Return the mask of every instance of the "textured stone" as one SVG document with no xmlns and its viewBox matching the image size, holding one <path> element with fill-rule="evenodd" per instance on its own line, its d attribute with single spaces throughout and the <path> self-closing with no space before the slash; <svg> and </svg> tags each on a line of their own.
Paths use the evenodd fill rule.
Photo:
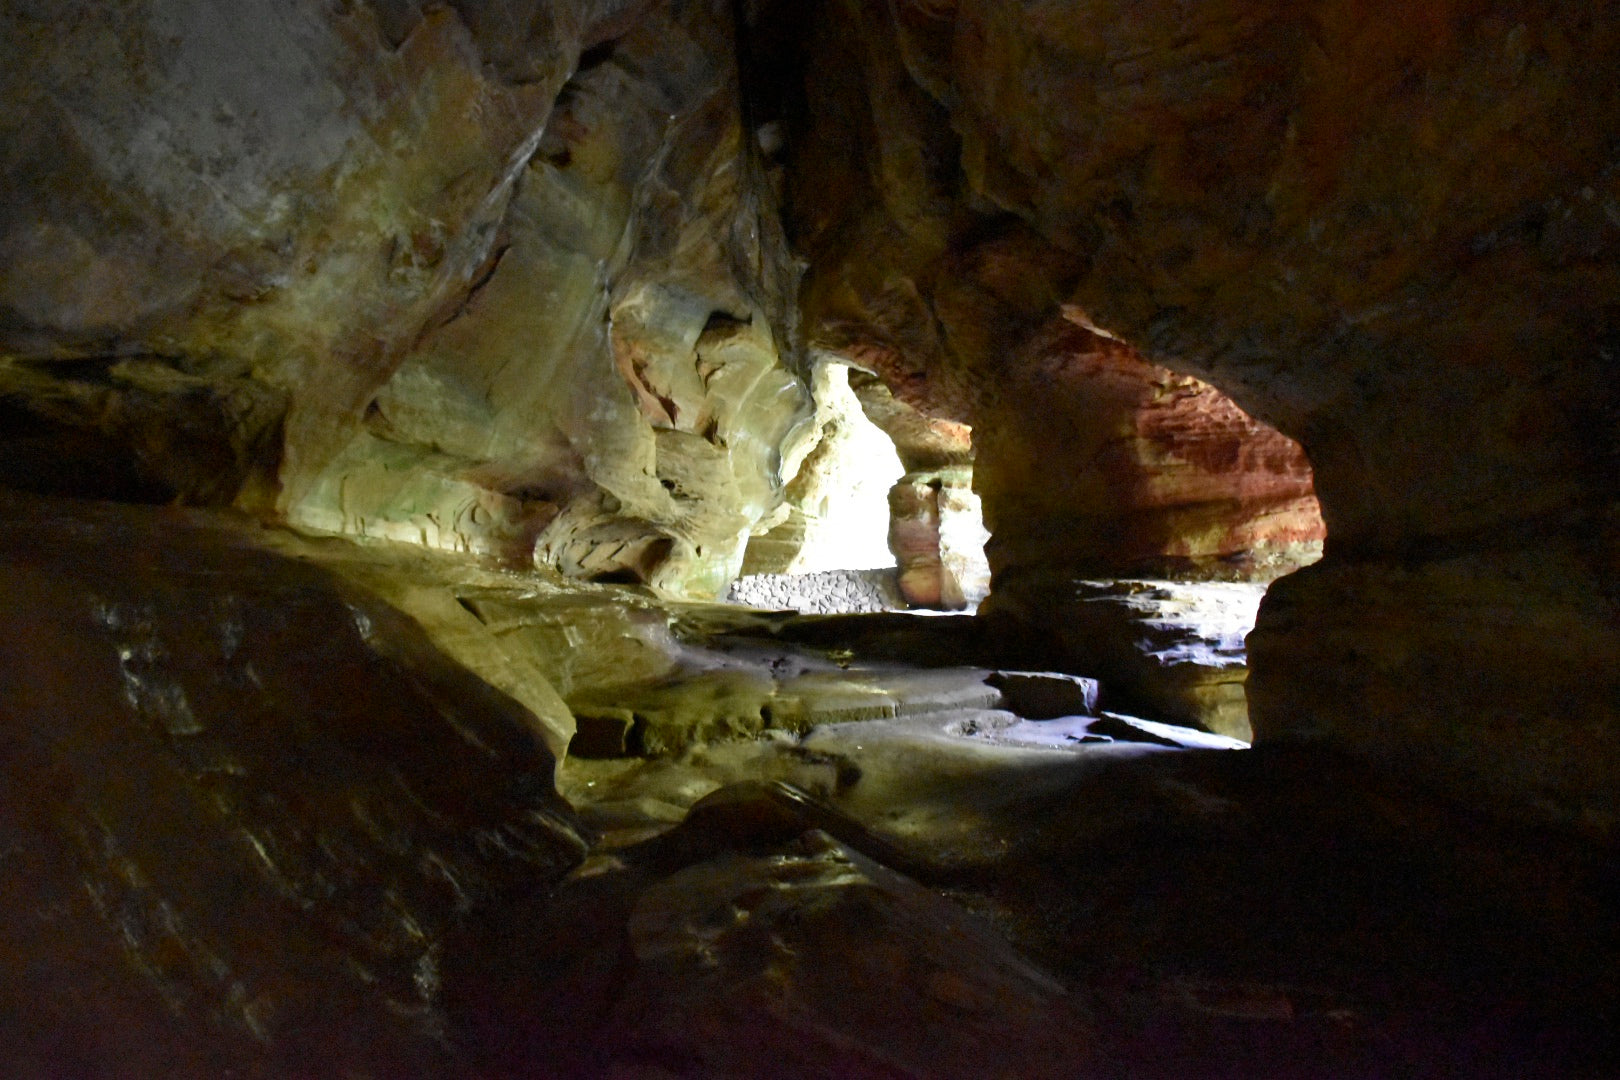
<svg viewBox="0 0 1620 1080">
<path fill-rule="evenodd" d="M 0 694 L 6 716 L 0 822 L 8 848 L 0 942 L 9 973 L 0 989 L 5 1069 L 10 1075 L 303 1074 L 333 1070 L 437 1074 L 449 1063 L 439 971 L 450 932 L 517 894 L 558 878 L 581 859 L 585 846 L 551 780 L 553 764 L 532 715 L 437 652 L 417 625 L 364 591 L 318 568 L 264 551 L 239 532 L 176 512 L 6 498 L 0 558 Z"/>
<path fill-rule="evenodd" d="M 967 424 L 929 414 L 898 399 L 881 379 L 867 371 L 851 370 L 850 384 L 868 418 L 890 437 L 907 472 L 935 470 L 971 465 L 973 458 L 972 428 Z"/>
<path fill-rule="evenodd" d="M 1244 741 L 1253 740 L 1245 688 L 1248 673 L 1245 637 L 1254 626 L 1263 590 L 1258 584 L 1146 581 L 1073 582 L 1061 576 L 1030 588 L 995 594 L 982 611 L 997 635 L 1062 668 L 1086 670 L 1100 681 L 1100 704 L 1106 708 L 1197 727 Z"/>
<path fill-rule="evenodd" d="M 1615 1059 L 1615 839 L 1620 793 L 1620 303 L 1620 11 L 1611 0 L 1304 0 L 890 0 L 460 0 L 12 1 L 0 27 L 0 484 L 29 491 L 214 507 L 461 555 L 466 577 L 323 552 L 183 513 L 0 500 L 0 864 L 0 1065 L 27 1075 L 1085 1076 L 1103 1039 L 1103 1075 L 1606 1075 Z M 970 457 L 995 531 L 996 592 L 983 619 L 821 619 L 660 608 L 649 589 L 556 588 L 555 574 L 717 595 L 756 536 L 803 524 L 836 478 L 799 468 L 827 427 L 811 358 L 849 361 L 882 379 L 854 387 L 923 492 L 897 528 L 917 595 L 953 602 L 949 503 Z M 1324 562 L 1275 583 L 1252 635 L 1254 752 L 1204 755 L 1087 737 L 1185 739 L 1125 718 L 1019 723 L 974 675 L 844 671 L 857 641 L 942 661 L 1088 671 L 1106 704 L 1242 731 L 1242 631 L 1195 634 L 1160 587 L 1092 580 L 1128 572 L 1265 580 L 1313 555 L 1312 482 L 1331 533 Z M 837 812 L 927 853 L 914 861 L 1071 982 L 1086 1014 L 980 922 L 820 836 L 780 846 L 807 818 L 734 788 L 699 811 L 702 863 L 672 867 L 628 834 L 667 829 L 696 796 L 762 760 L 774 775 L 812 778 Z M 614 846 L 559 886 L 582 844 L 550 781 L 575 706 L 611 723 L 612 750 L 757 734 L 656 760 L 586 762 L 613 787 Z M 754 625 L 836 649 L 820 665 L 696 655 L 692 627 Z M 831 579 L 828 603 L 859 602 L 854 578 Z"/>
<path fill-rule="evenodd" d="M 733 602 L 763 608 L 818 614 L 836 614 L 893 610 L 906 607 L 907 601 L 896 581 L 896 571 L 891 570 L 852 570 L 797 574 L 748 574 L 737 578 L 726 597 Z"/>
<path fill-rule="evenodd" d="M 971 668 L 951 668 L 922 671 L 890 665 L 849 666 L 819 658 L 753 663 L 690 648 L 681 656 L 681 669 L 672 676 L 647 683 L 578 688 L 567 698 L 580 728 L 573 751 L 586 756 L 669 756 L 698 749 L 708 744 L 755 737 L 767 732 L 803 733 L 817 726 L 999 706 L 1003 696 L 986 681 L 987 671 Z"/>
<path fill-rule="evenodd" d="M 801 1077 L 1071 1077 L 1086 1073 L 1083 1014 L 1058 986 L 1009 949 L 986 925 L 819 832 L 811 832 L 780 854 L 761 857 L 734 855 L 684 870 L 642 892 L 626 925 L 635 966 L 615 1013 L 622 1046 L 614 1056 L 632 1062 L 641 1046 L 689 1059 L 705 1077 L 758 1077 L 763 1059 L 777 1075 Z"/>
<path fill-rule="evenodd" d="M 574 576 L 644 581 L 678 592 L 715 595 L 735 571 L 747 533 L 781 501 L 781 461 L 804 436 L 810 409 L 791 312 L 795 278 L 738 95 L 729 5 L 570 0 L 504 5 L 245 4 L 224 17 L 184 0 L 151 4 L 11 6 L 4 21 L 6 124 L 0 179 L 9 212 L 0 230 L 0 395 L 30 429 L 7 444 L 35 460 L 14 471 L 26 486 L 83 494 L 235 504 L 306 527 L 487 554 L 519 566 L 537 560 Z"/>
<path fill-rule="evenodd" d="M 973 490 L 973 472 L 969 466 L 953 466 L 927 472 L 910 472 L 891 489 L 889 497 L 890 518 L 889 541 L 899 566 L 899 587 L 910 607 L 958 610 L 975 608 L 989 591 L 990 570 L 984 551 L 989 536 L 984 527 L 980 498 Z"/>
<path fill-rule="evenodd" d="M 1016 590 L 1021 576 L 1066 569 L 1078 576 L 1269 579 L 1318 559 L 1325 530 L 1312 486 L 1311 468 L 1300 445 L 1246 415 L 1230 399 L 1202 381 L 1149 364 L 1130 348 L 1062 318 L 1033 338 L 1013 368 L 1002 377 L 980 426 L 974 482 L 986 505 L 994 539 L 987 549 L 999 589 Z"/>
<path fill-rule="evenodd" d="M 1304 452 L 1208 385 L 1149 363 L 1127 344 L 1094 332 L 1082 309 L 1063 305 L 1086 265 L 1060 231 L 1031 229 L 1012 207 L 994 207 L 975 188 L 945 106 L 952 92 L 924 72 L 949 71 L 951 11 L 923 16 L 938 32 L 913 40 L 914 23 L 864 5 L 834 2 L 807 34 L 809 55 L 831 54 L 852 38 L 863 45 L 840 64 L 809 62 L 806 110 L 790 140 L 790 211 L 797 241 L 812 254 L 804 304 L 811 340 L 875 370 L 893 390 L 889 401 L 876 394 L 870 408 L 927 455 L 934 446 L 903 410 L 974 423 L 976 490 L 985 499 L 997 588 L 1020 588 L 1020 578 L 1068 567 L 1076 577 L 1105 574 L 1267 579 L 1317 558 L 1323 533 Z M 919 562 L 910 594 L 934 604 L 936 573 Z M 862 147 L 868 168 L 843 169 L 838 146 Z M 926 549 L 925 513 L 917 512 L 917 536 L 900 538 L 906 548 Z"/>
<path fill-rule="evenodd" d="M 1099 685 L 1096 679 L 1053 673 L 1042 673 L 997 671 L 985 681 L 1000 691 L 1006 709 L 1026 719 L 1042 720 L 1081 715 L 1095 715 L 1099 698 Z"/>
<path fill-rule="evenodd" d="M 1206 379 L 1305 447 L 1330 538 L 1329 565 L 1262 612 L 1255 688 L 1259 737 L 1324 736 L 1404 768 L 1406 742 L 1426 748 L 1414 777 L 1481 776 L 1473 686 L 1501 684 L 1495 712 L 1521 734 L 1526 763 L 1503 774 L 1495 792 L 1565 818 L 1612 827 L 1620 766 L 1612 679 L 1587 677 L 1620 653 L 1614 634 L 1620 470 L 1616 465 L 1620 180 L 1612 137 L 1620 111 L 1611 78 L 1620 20 L 1611 4 L 1479 2 L 1437 7 L 1414 23 L 1397 3 L 1139 4 L 963 0 L 959 4 L 829 5 L 805 36 L 807 96 L 789 182 L 796 233 L 813 258 L 805 299 L 813 337 L 866 353 L 900 396 L 965 419 L 1022 368 L 1018 350 L 1068 304 L 1076 320 L 1132 344 L 1146 361 Z M 1512 626 L 1576 625 L 1556 657 L 1528 649 L 1501 673 L 1496 597 L 1515 592 L 1517 568 L 1542 559 L 1572 575 L 1560 585 L 1532 586 L 1513 607 Z M 1413 583 L 1413 601 L 1455 625 L 1442 633 L 1391 621 L 1395 604 L 1364 607 L 1329 580 Z M 1433 573 L 1479 601 L 1432 607 L 1420 582 Z M 1385 719 L 1368 726 L 1363 701 L 1334 687 L 1377 685 Z M 860 147 L 864 167 L 848 168 L 834 147 Z M 1387 644 L 1363 650 L 1350 643 L 1358 634 Z M 981 447 L 998 436 L 978 423 Z"/>
<path fill-rule="evenodd" d="M 791 457 L 783 461 L 783 474 L 793 471 L 777 521 L 767 531 L 756 525 L 741 569 L 744 575 L 813 573 L 843 570 L 863 570 L 894 565 L 886 537 L 888 486 L 904 471 L 891 438 L 865 415 L 862 402 L 851 389 L 852 372 L 848 365 L 821 357 L 815 365 L 811 381 L 816 410 L 814 441 L 801 460 Z"/>
<path fill-rule="evenodd" d="M 808 389 L 779 362 L 775 329 L 786 326 L 783 283 L 737 273 L 737 266 L 782 266 L 753 190 L 723 20 L 710 5 L 644 18 L 573 76 L 520 183 L 504 226 L 500 260 L 456 318 L 429 332 L 377 397 L 367 431 L 327 475 L 325 493 L 309 514 L 341 514 L 326 527 L 409 536 L 425 526 L 429 543 L 457 544 L 460 537 L 509 535 L 514 562 L 533 557 L 576 577 L 646 581 L 674 591 L 714 595 L 735 570 L 746 534 L 780 499 L 779 458 L 809 420 Z"/>
</svg>

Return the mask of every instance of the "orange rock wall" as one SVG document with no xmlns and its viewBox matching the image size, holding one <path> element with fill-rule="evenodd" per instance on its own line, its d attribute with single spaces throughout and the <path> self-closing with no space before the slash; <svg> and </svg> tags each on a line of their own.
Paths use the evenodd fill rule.
<svg viewBox="0 0 1620 1080">
<path fill-rule="evenodd" d="M 1559 0 L 1470 0 L 1415 8 L 1378 0 L 1198 4 L 963 0 L 957 3 L 826 4 L 810 47 L 803 184 L 789 184 L 799 240 L 813 255 L 807 302 L 817 333 L 905 352 L 904 385 L 938 383 L 979 410 L 1032 370 L 1019 346 L 1066 302 L 1154 363 L 1205 379 L 1306 448 L 1329 537 L 1324 561 L 1273 586 L 1252 639 L 1251 712 L 1260 739 L 1326 738 L 1465 796 L 1609 828 L 1620 820 L 1620 440 L 1620 82 L 1620 5 Z M 858 160 L 838 174 L 824 158 L 835 143 Z M 1045 424 L 1051 396 L 1035 414 L 1009 404 L 1005 414 Z"/>
</svg>

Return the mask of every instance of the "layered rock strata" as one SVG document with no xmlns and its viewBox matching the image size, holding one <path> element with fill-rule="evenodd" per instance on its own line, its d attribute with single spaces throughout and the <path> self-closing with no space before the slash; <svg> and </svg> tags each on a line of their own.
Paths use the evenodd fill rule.
<svg viewBox="0 0 1620 1080">
<path fill-rule="evenodd" d="M 1250 694 L 1259 738 L 1325 737 L 1460 793 L 1609 830 L 1620 817 L 1620 701 L 1615 438 L 1620 396 L 1614 366 L 1620 286 L 1620 170 L 1611 136 L 1620 120 L 1612 73 L 1620 15 L 1609 3 L 1460 4 L 1433 9 L 1414 22 L 1398 4 L 1117 5 L 961 3 L 827 4 L 806 38 L 807 103 L 789 181 L 796 232 L 815 265 L 806 296 L 814 334 L 866 351 L 901 391 L 961 409 L 979 371 L 1019 373 L 1018 347 L 1069 304 L 1077 320 L 1132 344 L 1147 361 L 1204 378 L 1305 446 L 1331 539 L 1324 563 L 1275 585 L 1254 637 Z M 832 145 L 861 148 L 857 168 L 833 167 Z"/>
<path fill-rule="evenodd" d="M 237 505 L 315 529 L 397 539 L 712 596 L 736 570 L 748 532 L 778 507 L 784 462 L 810 419 L 792 314 L 797 270 L 783 246 L 755 138 L 742 117 L 729 4 L 667 5 L 585 0 L 511 5 L 237 5 L 228 15 L 177 2 L 9 9 L 4 18 L 6 123 L 0 182 L 8 211 L 0 233 L 0 404 L 26 427 L 6 444 L 39 459 L 28 484 L 81 494 Z"/>
</svg>

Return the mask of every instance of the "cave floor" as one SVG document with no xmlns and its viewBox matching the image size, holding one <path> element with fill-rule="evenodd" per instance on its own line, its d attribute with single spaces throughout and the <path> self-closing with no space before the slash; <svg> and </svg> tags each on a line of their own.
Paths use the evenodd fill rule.
<svg viewBox="0 0 1620 1080">
<path fill-rule="evenodd" d="M 985 668 L 906 667 L 899 655 L 934 663 L 970 654 L 962 622 L 883 616 L 779 621 L 738 637 L 728 612 L 689 607 L 678 616 L 689 644 L 722 651 L 738 665 L 828 673 L 863 692 L 887 688 L 902 714 L 701 742 L 655 757 L 567 759 L 558 786 L 598 836 L 591 858 L 550 899 L 528 933 L 566 941 L 565 924 L 597 929 L 546 958 L 555 986 L 587 986 L 596 1011 L 573 1014 L 563 1032 L 538 1019 L 516 1043 L 488 1036 L 514 1062 L 542 1053 L 587 1076 L 1605 1076 L 1617 1002 L 1614 861 L 1573 841 L 1426 798 L 1368 773 L 1354 761 L 1307 748 L 1244 749 L 1236 740 L 1110 714 L 1030 720 L 971 699 Z"/>
<path fill-rule="evenodd" d="M 1109 711 L 1105 685 L 1040 671 L 974 618 L 885 615 L 819 618 L 662 600 L 643 590 L 566 584 L 406 550 L 292 536 L 212 515 L 64 502 L 15 505 L 0 545 L 0 700 L 9 715 L 1 801 L 0 1064 L 8 1075 L 160 1075 L 666 1078 L 1519 1077 L 1613 1076 L 1620 1001 L 1620 861 L 1599 841 L 1441 800 L 1320 746 L 1238 743 Z"/>
</svg>

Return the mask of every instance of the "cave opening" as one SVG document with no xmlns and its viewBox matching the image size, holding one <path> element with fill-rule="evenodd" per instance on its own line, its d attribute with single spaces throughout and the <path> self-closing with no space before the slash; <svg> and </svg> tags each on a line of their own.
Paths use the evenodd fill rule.
<svg viewBox="0 0 1620 1080">
<path fill-rule="evenodd" d="M 938 422 L 897 404 L 879 377 L 834 357 L 819 359 L 812 381 L 816 436 L 785 485 L 783 508 L 750 538 L 739 575 L 727 594 L 734 602 L 825 614 L 899 610 L 972 612 L 988 592 L 989 570 L 983 548 L 989 537 L 973 482 L 971 428 L 951 423 L 945 452 L 936 444 L 947 440 Z"/>
</svg>

